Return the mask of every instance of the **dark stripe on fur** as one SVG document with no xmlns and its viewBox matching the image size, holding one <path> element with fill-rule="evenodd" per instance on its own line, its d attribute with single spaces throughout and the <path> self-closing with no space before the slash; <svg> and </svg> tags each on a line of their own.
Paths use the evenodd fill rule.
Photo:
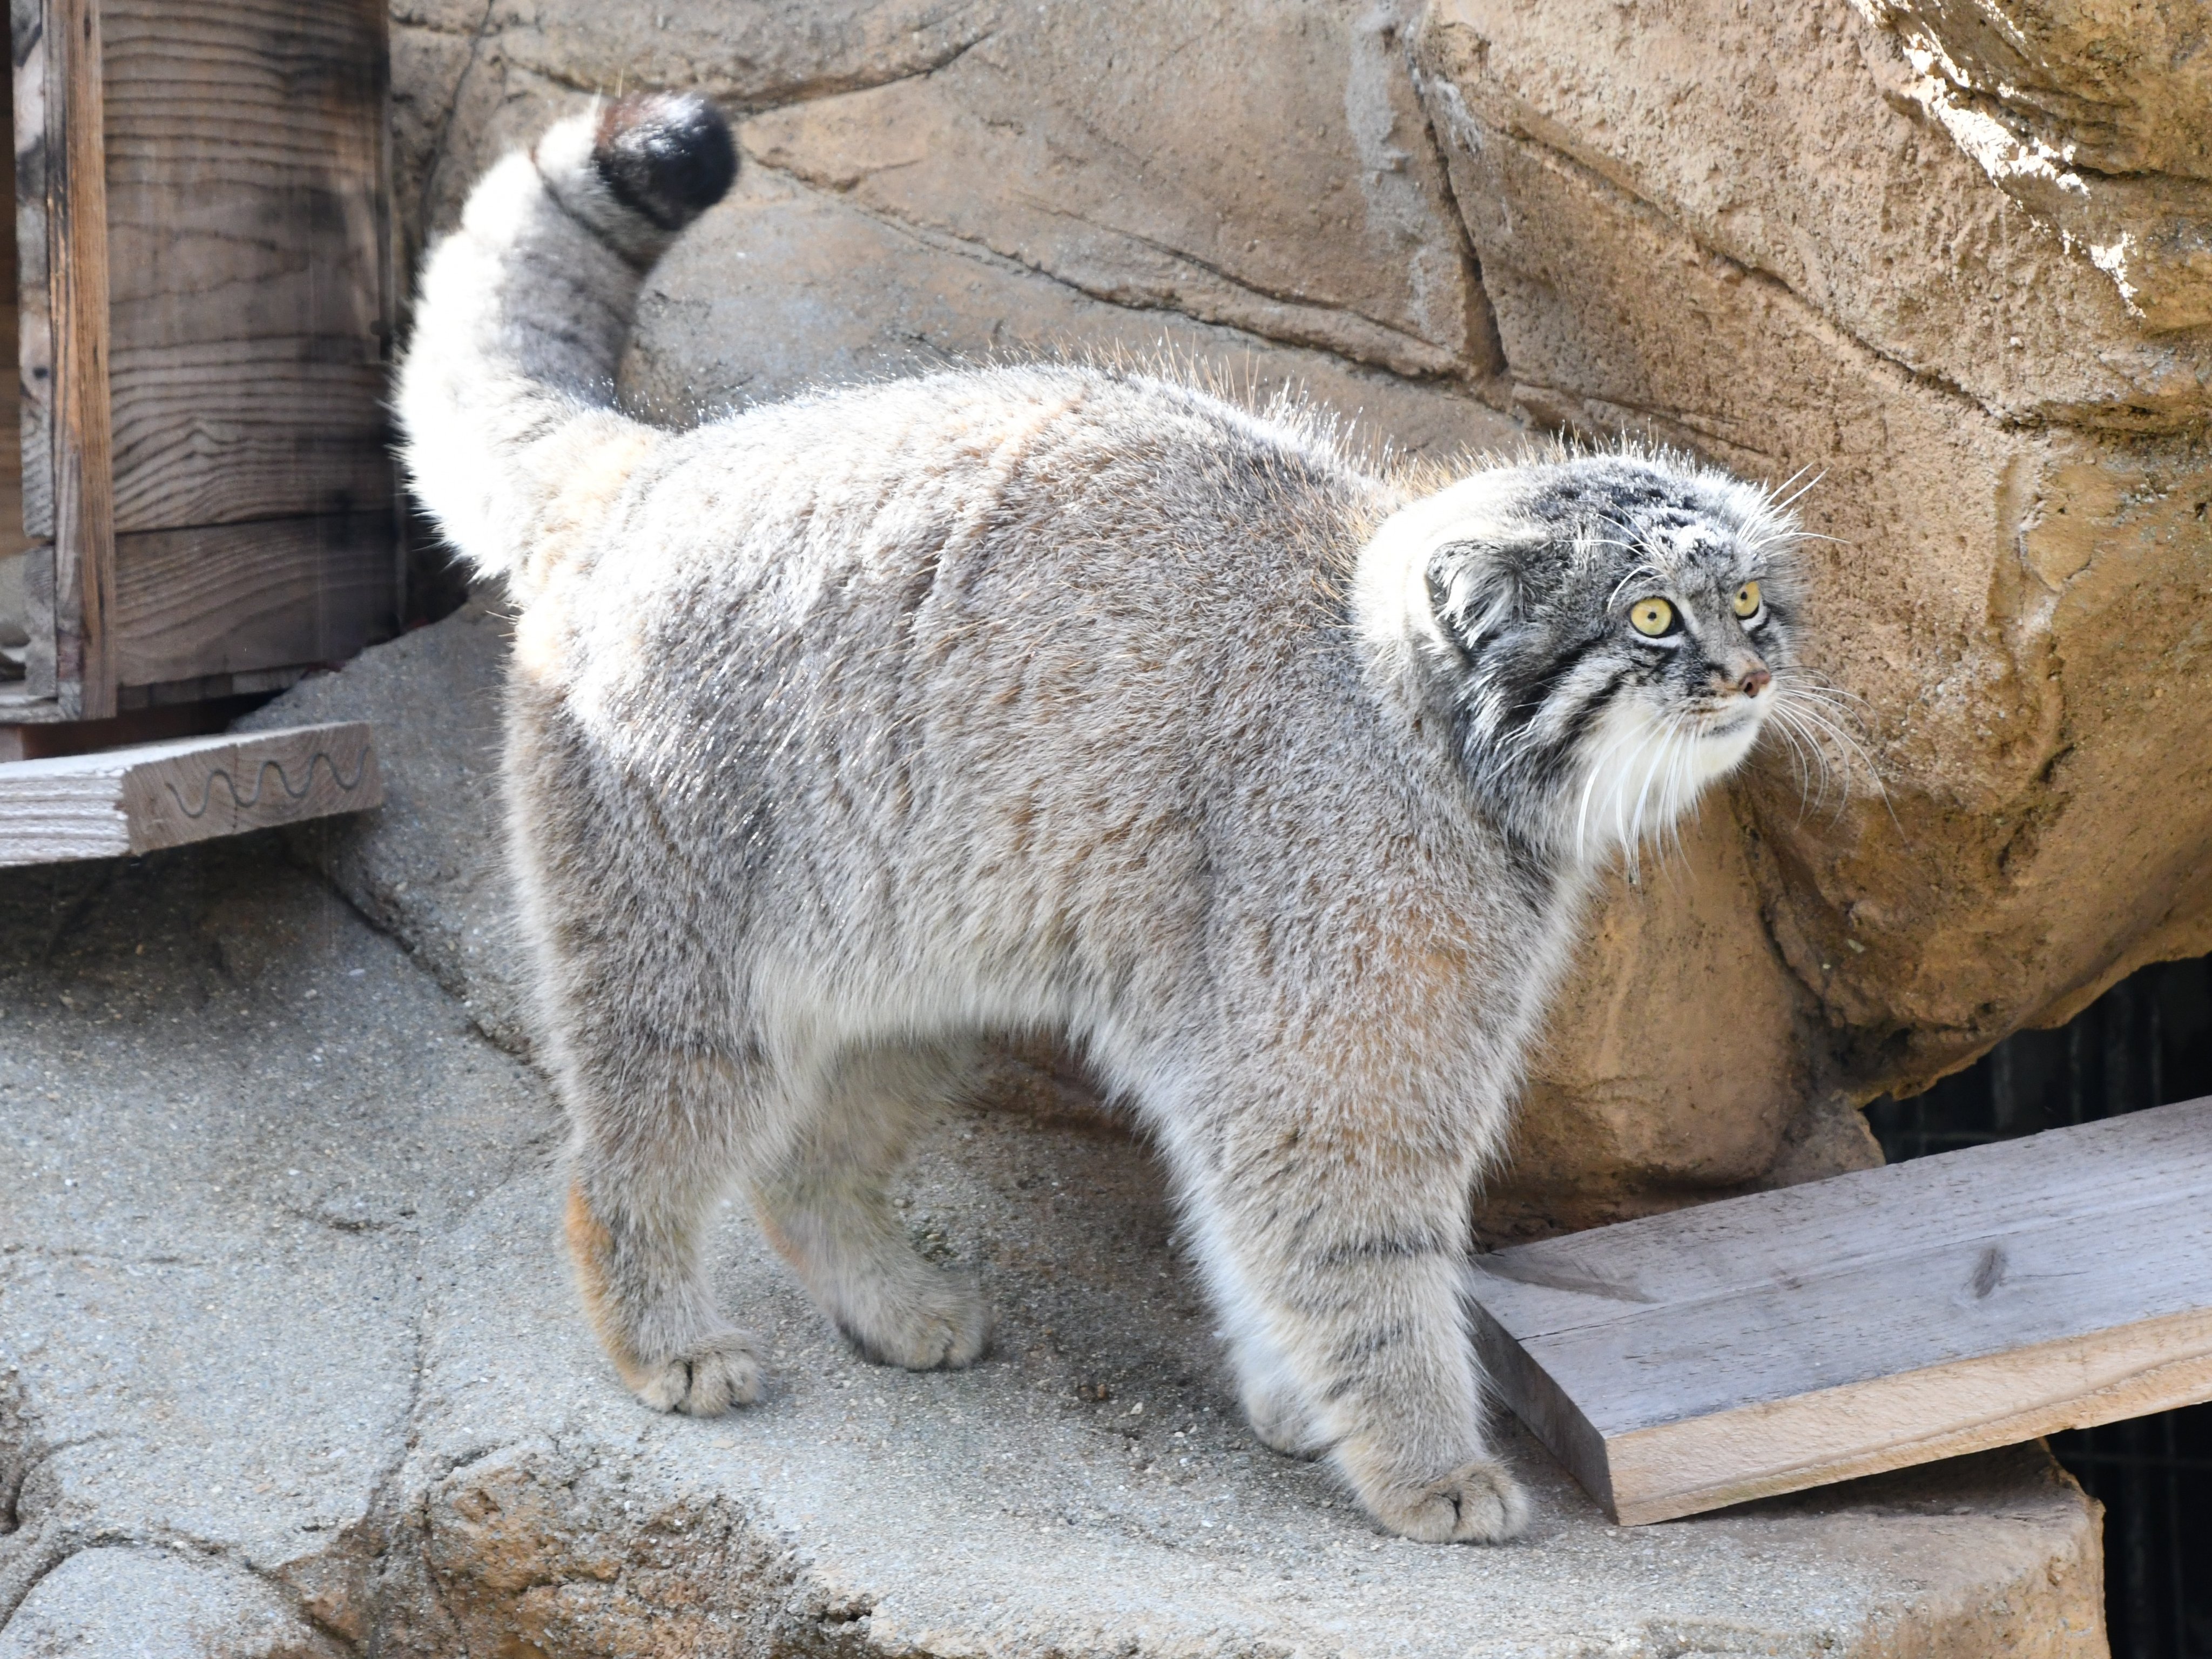
<svg viewBox="0 0 2212 1659">
<path fill-rule="evenodd" d="M 1377 1260 L 1413 1259 L 1444 1253 L 1447 1246 L 1431 1237 L 1378 1236 L 1334 1246 L 1316 1254 L 1313 1260 L 1317 1267 L 1337 1267 Z"/>
<path fill-rule="evenodd" d="M 1520 695 L 1506 706 L 1504 724 L 1508 732 L 1518 732 L 1531 725 L 1551 699 L 1561 681 L 1577 667 L 1595 641 L 1582 639 L 1550 662 L 1534 677 L 1516 688 Z"/>
<path fill-rule="evenodd" d="M 1557 769 L 1575 752 L 1614 696 L 1635 671 L 1625 665 L 1597 686 L 1570 718 L 1561 737 L 1547 753 L 1547 771 Z"/>
</svg>

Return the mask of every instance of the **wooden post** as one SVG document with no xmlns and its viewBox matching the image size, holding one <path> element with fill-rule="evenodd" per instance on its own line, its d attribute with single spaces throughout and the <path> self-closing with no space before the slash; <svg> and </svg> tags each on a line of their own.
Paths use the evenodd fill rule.
<svg viewBox="0 0 2212 1659">
<path fill-rule="evenodd" d="M 46 122 L 46 209 L 52 330 L 52 501 L 57 679 L 65 719 L 100 720 L 116 713 L 116 679 L 110 644 L 115 566 L 109 366 L 109 298 L 102 65 L 98 0 L 46 0 L 41 41 Z"/>
<path fill-rule="evenodd" d="M 87 724 L 129 710 L 274 689 L 397 632 L 400 571 L 384 399 L 391 329 L 386 141 L 386 8 L 378 0 L 13 0 L 24 525 L 38 551 L 30 568 L 32 639 L 21 680 L 0 690 L 0 722 Z"/>
</svg>

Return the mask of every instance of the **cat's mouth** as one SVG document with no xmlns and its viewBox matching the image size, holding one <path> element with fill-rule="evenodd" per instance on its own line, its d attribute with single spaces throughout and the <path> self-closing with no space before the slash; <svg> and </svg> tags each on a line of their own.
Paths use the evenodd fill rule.
<svg viewBox="0 0 2212 1659">
<path fill-rule="evenodd" d="M 1736 695 L 1700 699 L 1690 710 L 1693 728 L 1701 738 L 1714 740 L 1737 739 L 1758 732 L 1774 702 L 1771 693 L 1754 698 Z"/>
<path fill-rule="evenodd" d="M 1700 736 L 1708 739 L 1726 739 L 1754 731 L 1763 723 L 1764 710 L 1754 706 L 1723 709 L 1706 715 L 1700 721 Z"/>
<path fill-rule="evenodd" d="M 1694 726 L 1705 777 L 1713 781 L 1734 770 L 1746 757 L 1760 734 L 1765 721 L 1765 708 L 1737 702 L 1700 714 Z"/>
</svg>

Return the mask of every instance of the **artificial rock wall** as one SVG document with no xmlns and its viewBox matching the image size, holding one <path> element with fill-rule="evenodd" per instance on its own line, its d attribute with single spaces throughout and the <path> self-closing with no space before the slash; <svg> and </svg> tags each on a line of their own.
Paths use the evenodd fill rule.
<svg viewBox="0 0 2212 1659">
<path fill-rule="evenodd" d="M 2194 0 L 1396 0 L 1371 4 L 1306 0 L 406 0 L 393 13 L 399 213 L 412 258 L 489 159 L 591 92 L 649 83 L 700 87 L 739 118 L 746 177 L 656 278 L 624 380 L 635 404 L 676 419 L 827 380 L 1043 349 L 1161 353 L 1235 386 L 1304 386 L 1371 434 L 1435 453 L 1510 441 L 1514 425 L 1656 435 L 1760 479 L 1801 478 L 1816 577 L 1814 662 L 1853 703 L 1863 754 L 1823 787 L 1778 747 L 1689 830 L 1682 850 L 1613 881 L 1533 1084 L 1518 1156 L 1491 1200 L 1498 1230 L 1570 1223 L 1870 1160 L 1851 1103 L 1928 1083 L 2023 1024 L 2059 1021 L 2136 964 L 2212 947 L 2212 46 Z"/>
</svg>

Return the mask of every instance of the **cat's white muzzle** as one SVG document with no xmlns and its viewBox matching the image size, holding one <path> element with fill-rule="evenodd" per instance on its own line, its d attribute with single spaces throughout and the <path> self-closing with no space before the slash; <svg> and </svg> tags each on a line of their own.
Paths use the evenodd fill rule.
<svg viewBox="0 0 2212 1659">
<path fill-rule="evenodd" d="M 1579 857 L 1595 860 L 1619 848 L 1633 855 L 1647 836 L 1670 830 L 1690 811 L 1706 787 L 1739 767 L 1760 735 L 1765 714 L 1765 705 L 1746 700 L 1712 716 L 1666 718 L 1635 699 L 1622 699 L 1608 708 L 1584 748 L 1584 773 L 1567 827 L 1569 842 Z"/>
</svg>

